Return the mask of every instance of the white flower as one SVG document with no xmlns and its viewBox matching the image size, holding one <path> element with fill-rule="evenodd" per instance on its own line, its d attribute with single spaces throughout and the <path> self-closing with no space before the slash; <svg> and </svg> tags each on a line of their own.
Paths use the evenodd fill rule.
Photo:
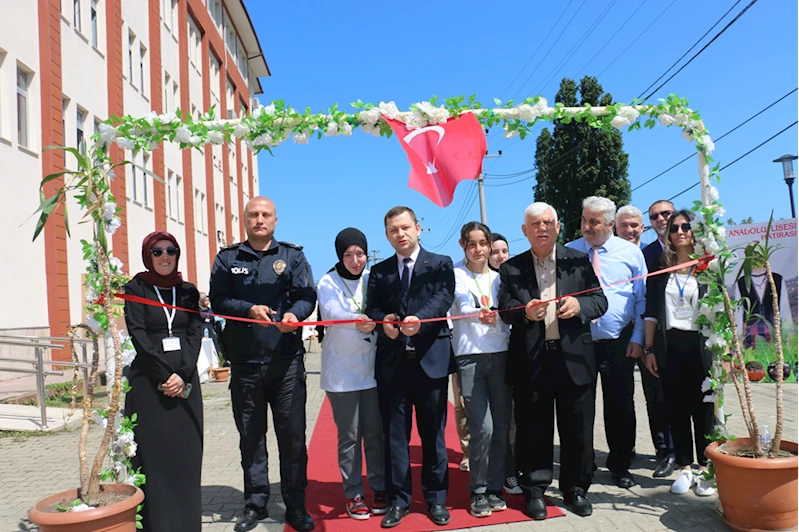
<svg viewBox="0 0 799 532">
<path fill-rule="evenodd" d="M 532 122 L 542 115 L 539 109 L 528 104 L 521 104 L 516 107 L 516 113 L 519 119 L 526 122 Z"/>
<path fill-rule="evenodd" d="M 541 117 L 542 116 L 549 113 L 550 111 L 547 100 L 545 98 L 541 97 L 536 103 L 534 107 Z"/>
<path fill-rule="evenodd" d="M 433 125 L 446 123 L 449 117 L 449 113 L 444 106 L 436 107 L 428 102 L 420 102 L 415 105 L 423 115 L 426 115 L 428 124 Z"/>
<path fill-rule="evenodd" d="M 158 121 L 162 124 L 170 124 L 180 120 L 176 113 L 165 113 L 158 116 Z"/>
<path fill-rule="evenodd" d="M 200 145 L 203 141 L 203 140 L 200 136 L 192 135 L 191 136 L 189 140 L 189 143 L 195 146 Z"/>
<path fill-rule="evenodd" d="M 252 143 L 255 146 L 270 146 L 272 142 L 272 137 L 269 132 L 265 132 L 254 139 Z"/>
<path fill-rule="evenodd" d="M 686 129 L 682 132 L 683 137 L 689 142 L 693 142 L 694 140 L 690 130 Z"/>
<path fill-rule="evenodd" d="M 239 123 L 234 126 L 233 134 L 235 138 L 240 139 L 246 136 L 249 132 L 249 128 L 241 123 Z"/>
<path fill-rule="evenodd" d="M 718 258 L 714 258 L 708 262 L 708 269 L 712 272 L 716 273 L 719 272 L 720 268 L 720 263 Z"/>
<path fill-rule="evenodd" d="M 127 457 L 131 457 L 135 455 L 137 450 L 137 443 L 134 441 L 130 441 L 132 442 L 127 443 L 123 446 L 120 447 L 122 451 Z"/>
<path fill-rule="evenodd" d="M 361 111 L 358 118 L 360 123 L 372 126 L 376 125 L 380 119 L 381 113 L 379 108 L 371 108 L 366 110 Z"/>
<path fill-rule="evenodd" d="M 307 132 L 303 131 L 304 132 L 298 132 L 293 134 L 293 138 L 292 136 L 294 142 L 300 144 L 307 144 L 309 139 L 309 136 Z"/>
<path fill-rule="evenodd" d="M 327 125 L 325 133 L 325 136 L 338 136 L 339 132 L 338 131 L 338 124 L 334 121 L 330 121 Z"/>
<path fill-rule="evenodd" d="M 708 164 L 703 164 L 701 168 L 700 169 L 700 179 L 705 180 L 709 179 L 710 172 L 710 168 Z"/>
<path fill-rule="evenodd" d="M 618 115 L 611 120 L 611 125 L 615 128 L 620 130 L 627 126 L 629 126 L 631 122 L 626 118 Z"/>
<path fill-rule="evenodd" d="M 180 126 L 176 131 L 175 137 L 175 141 L 182 143 L 187 144 L 191 142 L 192 134 L 189 128 L 184 126 Z"/>
<path fill-rule="evenodd" d="M 208 138 L 213 144 L 217 145 L 221 145 L 225 141 L 225 137 L 223 133 L 219 131 L 215 130 L 208 130 Z"/>
<path fill-rule="evenodd" d="M 100 414 L 95 414 L 93 417 L 95 423 L 105 428 L 107 427 L 107 422 L 108 422 L 107 418 L 104 417 L 99 415 Z"/>
<path fill-rule="evenodd" d="M 134 433 L 129 431 L 118 435 L 117 440 L 117 445 L 121 447 L 129 443 L 134 441 Z"/>
<path fill-rule="evenodd" d="M 122 351 L 122 363 L 123 367 L 130 366 L 136 357 L 137 353 L 134 349 L 129 349 Z"/>
<path fill-rule="evenodd" d="M 275 113 L 275 107 L 273 104 L 269 104 L 269 105 L 262 107 L 261 110 L 262 115 L 274 115 Z"/>
<path fill-rule="evenodd" d="M 116 128 L 105 123 L 101 123 L 97 126 L 100 133 L 99 144 L 104 146 L 110 144 L 116 137 Z"/>
<path fill-rule="evenodd" d="M 395 119 L 399 117 L 400 112 L 396 105 L 393 101 L 387 103 L 381 101 L 378 106 L 380 113 L 390 119 Z"/>
<path fill-rule="evenodd" d="M 722 349 L 726 347 L 726 341 L 723 336 L 716 333 L 712 333 L 706 340 L 706 347 L 711 348 L 711 349 L 716 346 Z"/>
<path fill-rule="evenodd" d="M 499 118 L 509 120 L 507 119 L 512 119 L 517 117 L 516 108 L 509 108 L 511 109 L 503 108 L 499 108 L 494 110 L 494 115 Z"/>
<path fill-rule="evenodd" d="M 342 135 L 347 136 L 351 136 L 352 132 L 352 126 L 347 122 L 341 122 L 339 126 L 339 130 Z"/>
<path fill-rule="evenodd" d="M 113 219 L 116 213 L 117 204 L 114 202 L 107 202 L 103 207 L 103 215 L 104 221 L 108 222 Z"/>
<path fill-rule="evenodd" d="M 713 394 L 705 395 L 703 398 L 703 402 L 706 403 L 715 403 L 716 401 L 716 395 L 715 393 Z"/>
<path fill-rule="evenodd" d="M 135 485 L 136 481 L 137 480 L 135 476 L 129 476 L 123 480 L 122 484 Z"/>
<path fill-rule="evenodd" d="M 708 198 L 711 202 L 716 201 L 719 199 L 719 193 L 717 189 L 713 186 L 711 185 L 708 189 L 707 196 L 708 194 Z"/>
<path fill-rule="evenodd" d="M 91 510 L 95 509 L 95 507 L 93 506 L 89 506 L 84 503 L 82 503 L 72 507 L 71 510 L 73 512 L 79 512 Z"/>
<path fill-rule="evenodd" d="M 105 226 L 105 230 L 109 235 L 113 235 L 118 228 L 121 227 L 121 220 L 115 216 L 111 219 L 106 221 Z"/>
<path fill-rule="evenodd" d="M 709 378 L 711 377 L 705 377 L 701 385 L 701 391 L 704 393 L 710 391 L 712 387 L 712 379 Z"/>
<path fill-rule="evenodd" d="M 711 155 L 715 148 L 715 146 L 709 135 L 705 134 L 701 138 L 700 140 L 705 149 L 705 153 L 708 155 Z"/>
<path fill-rule="evenodd" d="M 661 125 L 666 126 L 670 126 L 675 123 L 675 117 L 667 113 L 662 113 L 658 118 Z"/>
<path fill-rule="evenodd" d="M 716 233 L 719 239 L 725 239 L 726 237 L 726 228 L 722 226 L 718 226 L 716 229 Z"/>
<path fill-rule="evenodd" d="M 706 252 L 710 255 L 714 255 L 720 250 L 720 246 L 714 239 L 712 234 L 708 234 L 706 238 L 702 239 L 702 243 Z"/>
<path fill-rule="evenodd" d="M 512 130 L 507 130 L 507 128 L 505 132 L 503 135 L 504 138 L 512 138 L 520 134 L 518 129 Z"/>
<path fill-rule="evenodd" d="M 376 125 L 362 124 L 361 126 L 361 130 L 376 137 L 380 137 L 380 127 Z"/>
<path fill-rule="evenodd" d="M 412 113 L 408 114 L 404 121 L 407 129 L 412 130 L 422 128 L 428 126 L 427 121 L 421 113 L 417 112 Z"/>
<path fill-rule="evenodd" d="M 681 127 L 687 124 L 689 124 L 688 123 L 690 119 L 689 115 L 682 113 L 678 113 L 674 118 L 674 124 Z"/>
<path fill-rule="evenodd" d="M 638 119 L 640 115 L 639 111 L 635 108 L 631 106 L 623 106 L 618 109 L 617 116 L 621 116 L 628 120 L 630 123 L 634 122 Z"/>
<path fill-rule="evenodd" d="M 109 262 L 113 269 L 114 269 L 118 271 L 122 269 L 124 265 L 122 261 L 116 257 L 109 257 Z"/>
<path fill-rule="evenodd" d="M 115 141 L 118 147 L 122 148 L 123 149 L 132 149 L 136 146 L 135 145 L 134 141 L 131 140 L 123 137 L 119 138 L 118 137 Z"/>
</svg>

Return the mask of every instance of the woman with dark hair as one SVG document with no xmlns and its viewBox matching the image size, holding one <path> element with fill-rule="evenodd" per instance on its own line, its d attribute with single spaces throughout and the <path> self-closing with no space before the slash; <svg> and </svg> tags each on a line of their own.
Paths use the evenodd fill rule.
<svg viewBox="0 0 799 532">
<path fill-rule="evenodd" d="M 694 476 L 692 469 L 695 448 L 700 470 L 707 471 L 707 460 L 703 453 L 710 441 L 706 435 L 711 433 L 714 425 L 714 405 L 710 397 L 702 391 L 702 384 L 711 368 L 712 354 L 708 349 L 696 323 L 699 313 L 699 300 L 706 294 L 707 286 L 699 284 L 695 276 L 695 266 L 681 268 L 669 273 L 649 277 L 647 283 L 644 363 L 650 373 L 661 380 L 671 428 L 677 464 L 681 469 L 670 490 L 676 494 L 685 494 L 696 483 L 696 495 L 707 496 L 714 494 L 713 481 Z M 662 262 L 666 268 L 689 263 L 694 252 L 695 239 L 691 227 L 693 215 L 690 211 L 681 210 L 672 214 L 668 222 L 669 231 Z M 656 359 L 653 349 L 656 334 L 662 335 L 665 352 L 661 360 Z M 694 437 L 691 430 L 692 421 Z"/>
<path fill-rule="evenodd" d="M 364 314 L 369 271 L 365 270 L 368 251 L 366 236 L 356 228 L 346 228 L 337 235 L 334 245 L 339 262 L 319 281 L 317 294 L 319 312 L 326 320 L 361 320 L 356 324 L 328 326 L 321 348 L 321 370 L 320 387 L 327 392 L 338 434 L 338 460 L 342 478 L 347 513 L 352 519 L 365 520 L 371 516 L 385 514 L 389 508 L 386 494 L 384 440 L 375 376 L 376 336 L 375 323 Z M 365 453 L 369 487 L 375 492 L 370 506 L 366 503 L 362 478 L 362 457 Z"/>
<path fill-rule="evenodd" d="M 466 257 L 455 265 L 455 296 L 451 311 L 453 326 L 453 346 L 470 435 L 470 513 L 476 517 L 485 517 L 507 508 L 502 492 L 505 476 L 505 458 L 508 434 L 509 412 L 507 387 L 504 381 L 510 327 L 497 319 L 496 309 L 500 282 L 498 273 L 489 267 L 492 237 L 489 227 L 477 222 L 469 222 L 462 228 L 459 242 Z M 475 314 L 479 315 L 466 318 L 458 317 Z"/>
<path fill-rule="evenodd" d="M 506 262 L 509 258 L 509 248 L 507 239 L 502 235 L 498 233 L 493 233 L 492 235 L 491 250 L 489 260 L 489 266 L 494 270 L 498 271 L 502 263 Z"/>
<path fill-rule="evenodd" d="M 146 475 L 146 482 L 142 487 L 146 497 L 142 511 L 143 529 L 154 532 L 199 531 L 201 527 L 201 475 L 203 440 L 203 419 L 202 400 L 196 366 L 202 339 L 202 319 L 199 313 L 199 293 L 194 285 L 184 281 L 177 268 L 181 249 L 174 236 L 165 232 L 155 232 L 145 237 L 142 246 L 142 259 L 147 271 L 138 273 L 124 288 L 127 294 L 195 311 L 191 312 L 125 301 L 125 321 L 137 355 L 130 366 L 129 382 L 132 390 L 126 395 L 125 414 L 137 416 L 134 432 L 138 450 L 132 460 L 133 467 Z"/>
</svg>

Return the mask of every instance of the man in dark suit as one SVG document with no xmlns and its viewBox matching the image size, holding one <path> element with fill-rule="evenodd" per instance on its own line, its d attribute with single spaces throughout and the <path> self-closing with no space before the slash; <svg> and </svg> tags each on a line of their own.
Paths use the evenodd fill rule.
<svg viewBox="0 0 799 532">
<path fill-rule="evenodd" d="M 510 355 L 507 365 L 507 382 L 514 387 L 515 414 L 517 423 L 516 444 L 517 469 L 523 474 L 519 481 L 525 495 L 527 514 L 537 520 L 546 519 L 544 492 L 553 479 L 554 410 L 556 407 L 560 442 L 560 488 L 564 495 L 564 502 L 575 513 L 582 516 L 592 515 L 592 507 L 586 496 L 593 474 L 593 434 L 596 368 L 589 323 L 607 311 L 607 302 L 586 254 L 555 243 L 561 228 L 556 213 L 550 205 L 538 202 L 526 209 L 522 230 L 533 249 L 510 259 L 500 266 L 499 305 L 502 319 L 512 326 Z M 595 290 L 575 296 L 565 295 L 589 289 Z"/>
<path fill-rule="evenodd" d="M 369 277 L 366 314 L 375 321 L 401 322 L 401 325 L 385 324 L 379 329 L 375 367 L 375 374 L 385 437 L 386 480 L 390 506 L 380 525 L 385 528 L 397 526 L 408 512 L 411 501 L 411 474 L 409 454 L 412 408 L 416 411 L 417 428 L 422 441 L 422 489 L 433 523 L 444 526 L 451 520 L 445 504 L 448 487 L 448 463 L 444 432 L 446 422 L 448 377 L 456 369 L 451 344 L 451 336 L 446 320 L 420 323 L 424 319 L 445 317 L 454 299 L 455 280 L 452 261 L 449 257 L 433 254 L 421 248 L 419 244 L 420 227 L 414 212 L 406 207 L 399 206 L 389 210 L 384 219 L 387 238 L 396 252 L 394 256 L 374 266 Z"/>
<path fill-rule="evenodd" d="M 660 380 L 654 377 L 644 366 L 643 356 L 636 361 L 639 368 L 646 401 L 651 437 L 659 462 L 653 473 L 653 478 L 664 478 L 670 476 L 674 471 L 676 464 L 666 402 L 665 401 Z M 668 219 L 675 210 L 674 204 L 667 200 L 658 200 L 651 205 L 648 211 L 651 224 L 657 235 L 657 239 L 642 249 L 646 263 L 648 272 L 653 272 L 661 268 L 661 260 L 668 236 Z M 654 350 L 658 363 L 662 364 L 665 351 L 661 334 L 655 336 Z"/>
</svg>

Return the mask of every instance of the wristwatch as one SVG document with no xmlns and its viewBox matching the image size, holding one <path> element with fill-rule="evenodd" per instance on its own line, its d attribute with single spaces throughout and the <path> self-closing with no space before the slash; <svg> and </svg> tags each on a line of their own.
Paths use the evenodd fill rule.
<svg viewBox="0 0 799 532">
<path fill-rule="evenodd" d="M 644 353 L 648 355 L 649 354 L 654 354 L 654 350 L 653 347 L 649 346 L 648 346 L 644 348 Z"/>
</svg>

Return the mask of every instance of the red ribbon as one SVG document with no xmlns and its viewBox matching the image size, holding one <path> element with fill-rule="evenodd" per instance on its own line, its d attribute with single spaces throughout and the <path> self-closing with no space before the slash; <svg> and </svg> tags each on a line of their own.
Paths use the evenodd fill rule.
<svg viewBox="0 0 799 532">
<path fill-rule="evenodd" d="M 635 277 L 595 287 L 542 301 L 534 306 L 542 306 L 568 297 L 572 297 L 592 292 L 607 287 L 634 281 L 675 271 L 684 268 L 697 265 L 697 272 L 706 269 L 708 262 L 716 257 L 705 254 L 704 257 Z M 334 320 L 308 321 L 289 323 L 266 321 L 250 318 L 211 313 L 207 315 L 229 320 L 266 325 L 275 325 L 279 324 L 290 325 L 297 327 L 310 326 L 325 326 L 364 323 L 360 320 Z M 137 296 L 117 292 L 114 297 L 129 301 L 162 308 L 178 310 L 191 313 L 199 313 L 199 310 L 187 309 Z M 418 323 L 423 323 L 479 317 L 481 313 L 473 313 L 456 316 L 447 316 L 422 319 Z M 493 311 L 491 315 L 514 310 L 524 309 L 527 305 L 522 305 L 511 308 Z M 377 324 L 403 325 L 403 322 L 373 320 Z M 104 299 L 102 295 L 95 303 L 102 304 Z"/>
</svg>

